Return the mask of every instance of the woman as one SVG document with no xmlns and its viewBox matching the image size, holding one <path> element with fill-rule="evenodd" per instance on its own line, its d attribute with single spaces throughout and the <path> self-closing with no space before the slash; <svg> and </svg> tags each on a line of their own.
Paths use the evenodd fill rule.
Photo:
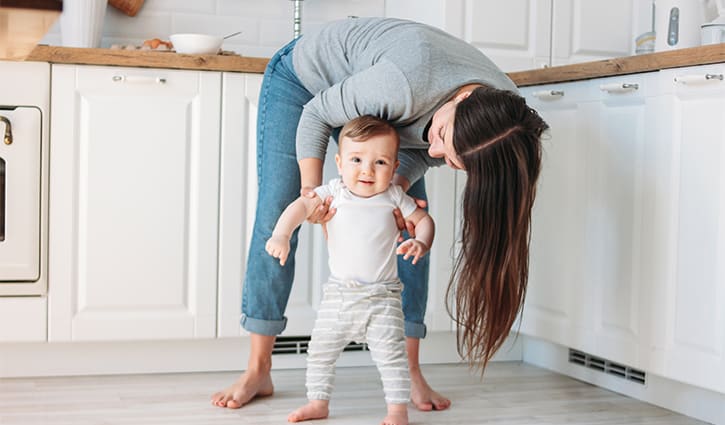
<svg viewBox="0 0 725 425">
<path fill-rule="evenodd" d="M 463 205 L 463 246 L 448 291 L 455 296 L 455 319 L 459 326 L 459 351 L 470 361 L 484 366 L 506 337 L 523 301 L 527 279 L 529 222 L 540 163 L 540 136 L 547 124 L 514 93 L 517 89 L 508 77 L 475 47 L 438 29 L 410 21 L 375 18 L 352 18 L 328 24 L 314 35 L 306 35 L 282 48 L 268 63 L 260 95 L 257 131 L 259 197 L 243 292 L 241 325 L 251 333 L 251 351 L 247 369 L 232 386 L 212 396 L 212 403 L 221 407 L 238 408 L 257 396 L 272 395 L 271 353 L 276 335 L 282 332 L 286 323 L 284 312 L 292 284 L 297 234 L 292 235 L 290 257 L 283 268 L 263 251 L 281 212 L 299 195 L 309 193 L 322 182 L 322 166 L 330 134 L 350 120 L 363 115 L 374 115 L 390 121 L 400 133 L 399 167 L 393 180 L 415 198 L 426 200 L 423 176 L 428 167 L 445 164 L 468 173 Z M 451 402 L 431 389 L 422 375 L 418 359 L 420 339 L 426 334 L 424 319 L 427 296 L 428 257 L 414 266 L 400 260 L 398 267 L 405 288 L 402 296 L 413 403 L 421 410 L 446 409 Z M 326 221 L 334 211 L 326 212 L 322 206 L 316 221 Z"/>
</svg>

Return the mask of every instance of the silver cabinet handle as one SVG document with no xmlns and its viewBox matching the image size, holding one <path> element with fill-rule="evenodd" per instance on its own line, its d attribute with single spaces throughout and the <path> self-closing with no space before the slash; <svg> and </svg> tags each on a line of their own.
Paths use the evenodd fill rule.
<svg viewBox="0 0 725 425">
<path fill-rule="evenodd" d="M 116 82 L 139 83 L 145 84 L 150 83 L 164 84 L 167 82 L 166 78 L 161 77 L 139 76 L 114 75 L 111 80 Z"/>
<path fill-rule="evenodd" d="M 626 92 L 635 91 L 639 89 L 639 84 L 635 83 L 610 83 L 608 84 L 604 84 L 600 85 L 600 90 L 611 93 L 622 93 Z"/>
<path fill-rule="evenodd" d="M 532 95 L 538 98 L 543 100 L 546 99 L 557 99 L 563 97 L 565 94 L 563 90 L 544 90 L 542 91 L 537 91 L 532 93 Z"/>
<path fill-rule="evenodd" d="M 691 75 L 687 75 L 677 76 L 674 78 L 674 82 L 686 85 L 693 84 L 698 84 L 713 83 L 722 82 L 724 78 L 724 74 L 695 74 Z"/>
</svg>

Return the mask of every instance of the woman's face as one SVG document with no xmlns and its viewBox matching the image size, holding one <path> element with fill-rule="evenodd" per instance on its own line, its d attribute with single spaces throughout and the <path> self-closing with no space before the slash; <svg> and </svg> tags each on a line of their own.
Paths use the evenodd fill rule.
<svg viewBox="0 0 725 425">
<path fill-rule="evenodd" d="M 463 169 L 463 163 L 453 147 L 453 136 L 454 122 L 456 106 L 465 96 L 458 96 L 443 105 L 434 113 L 428 133 L 428 141 L 430 145 L 428 151 L 429 156 L 436 158 L 444 158 L 446 162 L 451 168 L 458 169 Z"/>
</svg>

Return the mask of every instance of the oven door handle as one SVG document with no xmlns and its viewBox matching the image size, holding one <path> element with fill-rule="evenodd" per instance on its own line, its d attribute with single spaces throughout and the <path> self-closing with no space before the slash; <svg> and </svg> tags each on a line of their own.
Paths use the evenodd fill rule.
<svg viewBox="0 0 725 425">
<path fill-rule="evenodd" d="M 12 144 L 13 140 L 12 132 L 12 128 L 10 120 L 7 117 L 0 115 L 0 121 L 4 123 L 5 123 L 4 144 L 8 145 Z"/>
</svg>

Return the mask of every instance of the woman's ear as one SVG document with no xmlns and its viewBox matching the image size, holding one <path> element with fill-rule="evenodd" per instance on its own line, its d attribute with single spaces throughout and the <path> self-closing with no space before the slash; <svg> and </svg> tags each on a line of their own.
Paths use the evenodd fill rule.
<svg viewBox="0 0 725 425">
<path fill-rule="evenodd" d="M 470 96 L 470 95 L 472 91 L 466 91 L 459 93 L 454 99 L 454 103 L 458 103 Z"/>
</svg>

